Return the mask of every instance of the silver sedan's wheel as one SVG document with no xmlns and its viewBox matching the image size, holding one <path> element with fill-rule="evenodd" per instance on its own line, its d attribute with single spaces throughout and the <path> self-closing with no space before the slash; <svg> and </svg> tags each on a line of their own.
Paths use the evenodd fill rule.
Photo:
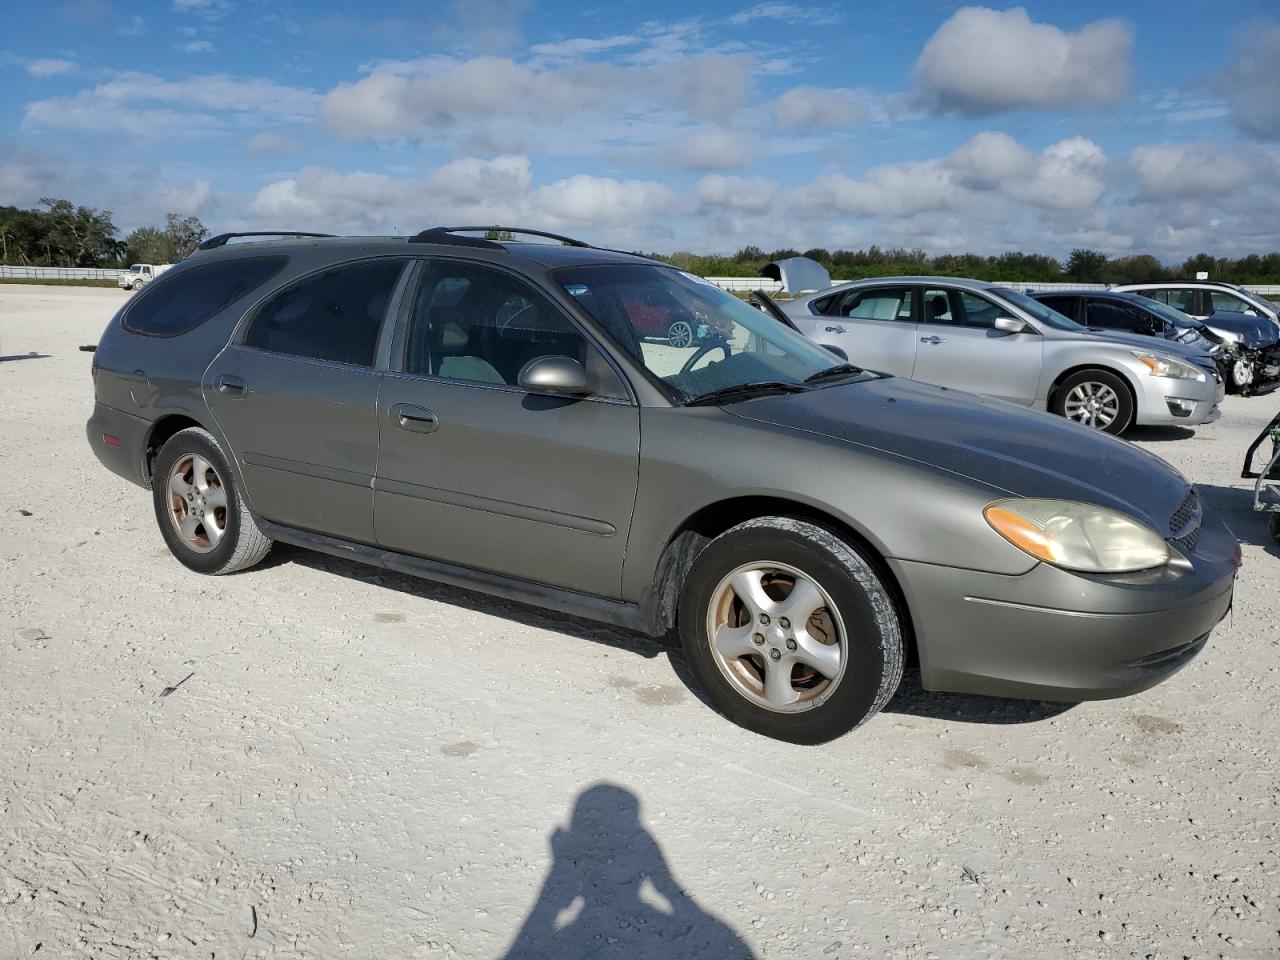
<svg viewBox="0 0 1280 960">
<path fill-rule="evenodd" d="M 1119 415 L 1121 407 L 1120 397 L 1114 389 L 1105 383 L 1093 381 L 1084 381 L 1076 385 L 1068 392 L 1065 402 L 1065 413 L 1068 418 L 1087 426 L 1099 429 L 1105 429 L 1113 424 Z"/>
<path fill-rule="evenodd" d="M 684 320 L 676 320 L 668 327 L 668 340 L 671 346 L 683 348 L 691 345 L 694 340 L 694 332 L 691 324 Z"/>
<path fill-rule="evenodd" d="M 226 533 L 227 517 L 227 496 L 223 481 L 209 461 L 202 456 L 193 454 L 179 458 L 171 469 L 167 485 L 170 507 L 169 516 L 178 535 L 189 548 L 199 553 L 208 553 L 216 548 Z"/>
<path fill-rule="evenodd" d="M 819 584 L 795 567 L 774 561 L 743 564 L 724 577 L 713 592 L 707 615 L 707 633 L 718 668 L 743 697 L 766 710 L 789 713 L 812 709 L 820 705 L 834 692 L 842 680 L 848 658 L 847 643 L 839 613 L 833 600 Z"/>
</svg>

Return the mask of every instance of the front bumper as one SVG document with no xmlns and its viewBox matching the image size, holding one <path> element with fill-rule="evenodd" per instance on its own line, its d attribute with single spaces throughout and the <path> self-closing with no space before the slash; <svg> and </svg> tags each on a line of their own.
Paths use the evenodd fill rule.
<svg viewBox="0 0 1280 960">
<path fill-rule="evenodd" d="M 1155 425 L 1178 424 L 1190 426 L 1212 423 L 1221 417 L 1220 405 L 1226 393 L 1225 383 L 1215 371 L 1204 382 L 1146 375 L 1140 376 L 1135 422 L 1140 425 Z"/>
<path fill-rule="evenodd" d="M 1126 696 L 1156 685 L 1194 658 L 1231 605 L 1236 571 L 1236 543 L 1220 522 L 1206 521 L 1187 565 L 1110 577 L 1075 574 L 1041 563 L 1022 576 L 1005 576 L 908 561 L 890 561 L 907 598 L 919 647 L 923 687 L 931 690 L 1072 702 Z"/>
<path fill-rule="evenodd" d="M 140 486 L 149 487 L 146 471 L 146 444 L 151 426 L 150 421 L 137 417 L 101 403 L 95 402 L 93 413 L 86 425 L 86 435 L 91 448 L 102 464 L 114 473 Z"/>
</svg>

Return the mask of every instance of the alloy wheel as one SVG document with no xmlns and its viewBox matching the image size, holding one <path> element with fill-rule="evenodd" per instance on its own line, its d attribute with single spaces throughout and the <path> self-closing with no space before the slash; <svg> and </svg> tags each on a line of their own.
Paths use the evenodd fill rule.
<svg viewBox="0 0 1280 960">
<path fill-rule="evenodd" d="M 1254 366 L 1250 358 L 1240 357 L 1233 362 L 1231 372 L 1233 384 L 1238 388 L 1242 388 L 1252 384 L 1255 374 Z"/>
<path fill-rule="evenodd" d="M 668 340 L 671 346 L 681 348 L 690 346 L 694 339 L 694 332 L 690 323 L 683 320 L 677 320 L 670 325 L 668 331 Z"/>
<path fill-rule="evenodd" d="M 170 520 L 185 546 L 198 553 L 209 553 L 218 546 L 226 532 L 227 518 L 227 495 L 224 483 L 210 462 L 197 453 L 178 458 L 170 472 L 167 482 Z"/>
<path fill-rule="evenodd" d="M 795 567 L 774 562 L 760 562 L 741 565 L 722 579 L 712 594 L 707 615 L 707 637 L 718 668 L 742 696 L 758 706 L 774 712 L 794 713 L 816 708 L 832 694 L 843 677 L 848 657 L 848 643 L 839 613 L 829 594 L 817 583 Z"/>
<path fill-rule="evenodd" d="M 1103 382 L 1087 381 L 1078 384 L 1070 390 L 1065 401 L 1065 413 L 1068 418 L 1084 425 L 1098 429 L 1103 429 L 1111 425 L 1120 413 L 1120 399 L 1115 390 Z"/>
</svg>

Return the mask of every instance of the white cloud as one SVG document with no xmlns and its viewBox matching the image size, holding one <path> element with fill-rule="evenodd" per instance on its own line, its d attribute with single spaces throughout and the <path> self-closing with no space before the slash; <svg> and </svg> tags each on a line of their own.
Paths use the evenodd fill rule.
<svg viewBox="0 0 1280 960">
<path fill-rule="evenodd" d="M 530 47 L 530 51 L 533 55 L 553 59 L 576 59 L 623 47 L 633 46 L 641 42 L 639 37 L 631 34 L 624 34 L 600 38 L 572 38 L 560 41 L 535 44 Z"/>
<path fill-rule="evenodd" d="M 1259 25 L 1237 37 L 1228 65 L 1216 80 L 1216 85 L 1231 107 L 1233 124 L 1243 133 L 1259 140 L 1280 141 L 1280 53 L 1280 22 Z"/>
<path fill-rule="evenodd" d="M 743 132 L 716 127 L 710 127 L 698 130 L 680 138 L 667 154 L 668 159 L 680 165 L 696 170 L 726 170 L 742 168 L 750 162 L 755 152 L 755 137 Z"/>
<path fill-rule="evenodd" d="M 706 207 L 756 214 L 764 213 L 771 208 L 777 189 L 776 184 L 761 178 L 750 178 L 714 174 L 703 177 L 698 183 L 696 189 L 697 200 Z"/>
<path fill-rule="evenodd" d="M 793 193 L 796 203 L 811 214 L 910 217 L 925 213 L 986 207 L 986 214 L 1010 215 L 1008 201 L 1056 210 L 1079 210 L 1095 205 L 1105 190 L 1106 155 L 1096 143 L 1080 137 L 1064 139 L 1036 155 L 1003 133 L 985 132 L 975 136 L 944 158 L 876 166 L 859 179 L 840 173 L 828 173 Z M 992 203 L 1004 200 L 1006 205 L 993 210 Z"/>
<path fill-rule="evenodd" d="M 651 181 L 613 179 L 580 174 L 534 188 L 529 159 L 521 155 L 489 159 L 463 158 L 441 166 L 424 177 L 408 179 L 364 172 L 344 173 L 307 167 L 293 177 L 279 180 L 261 189 L 249 204 L 249 213 L 259 223 L 271 222 L 363 233 L 388 231 L 415 232 L 427 226 L 460 221 L 486 223 L 509 222 L 542 224 L 551 227 L 599 227 L 616 234 L 662 218 L 674 208 L 675 196 L 667 186 Z"/>
<path fill-rule="evenodd" d="M 28 103 L 22 126 L 147 136 L 161 136 L 176 128 L 186 133 L 205 133 L 223 126 L 227 118 L 243 122 L 285 121 L 302 123 L 313 118 L 320 99 L 316 93 L 267 80 L 216 75 L 204 75 L 173 81 L 143 73 L 121 73 L 111 80 L 67 97 L 55 97 Z"/>
<path fill-rule="evenodd" d="M 133 15 L 115 28 L 117 33 L 124 36 L 138 36 L 144 33 L 147 25 L 145 18 L 139 15 Z"/>
<path fill-rule="evenodd" d="M 667 186 L 656 182 L 636 180 L 623 181 L 579 174 L 537 189 L 531 197 L 535 210 L 542 212 L 554 222 L 582 226 L 621 224 L 654 219 L 661 216 L 675 204 L 675 196 Z"/>
<path fill-rule="evenodd" d="M 37 58 L 26 61 L 25 68 L 30 75 L 37 77 L 50 77 L 70 73 L 76 71 L 76 64 L 69 60 L 57 58 Z"/>
<path fill-rule="evenodd" d="M 209 40 L 198 40 L 182 44 L 175 45 L 175 48 L 182 52 L 191 53 L 211 53 L 215 51 L 214 45 Z"/>
<path fill-rule="evenodd" d="M 844 128 L 850 126 L 865 118 L 867 112 L 863 95 L 857 91 L 845 88 L 822 88 L 810 86 L 798 86 L 788 90 L 767 105 L 775 124 L 786 129 Z"/>
<path fill-rule="evenodd" d="M 844 14 L 836 10 L 826 8 L 778 2 L 762 2 L 729 17 L 728 22 L 735 25 L 742 25 L 761 20 L 775 20 L 793 24 L 812 25 L 830 25 L 842 22 L 846 19 Z"/>
<path fill-rule="evenodd" d="M 1220 143 L 1142 145 L 1134 149 L 1129 159 L 1129 166 L 1137 177 L 1143 194 L 1148 197 L 1159 198 L 1181 197 L 1211 201 L 1223 194 L 1245 190 L 1252 186 L 1276 182 L 1280 167 L 1277 157 L 1258 151 L 1224 151 Z"/>
<path fill-rule="evenodd" d="M 942 24 L 925 45 L 915 65 L 916 99 L 936 111 L 978 116 L 1019 109 L 1067 109 L 1113 103 L 1125 94 L 1129 86 L 1132 31 L 1125 22 L 1113 19 L 1096 21 L 1073 33 L 1050 24 L 1033 22 L 1023 7 L 1000 11 L 977 6 L 962 8 Z"/>
</svg>

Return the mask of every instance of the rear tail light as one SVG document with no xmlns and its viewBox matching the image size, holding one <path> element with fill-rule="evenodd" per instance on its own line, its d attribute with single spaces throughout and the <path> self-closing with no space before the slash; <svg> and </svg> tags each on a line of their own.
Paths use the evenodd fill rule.
<svg viewBox="0 0 1280 960">
<path fill-rule="evenodd" d="M 116 447 L 120 446 L 121 442 L 119 437 L 109 434 L 104 433 L 102 438 L 104 443 L 109 446 Z"/>
</svg>

